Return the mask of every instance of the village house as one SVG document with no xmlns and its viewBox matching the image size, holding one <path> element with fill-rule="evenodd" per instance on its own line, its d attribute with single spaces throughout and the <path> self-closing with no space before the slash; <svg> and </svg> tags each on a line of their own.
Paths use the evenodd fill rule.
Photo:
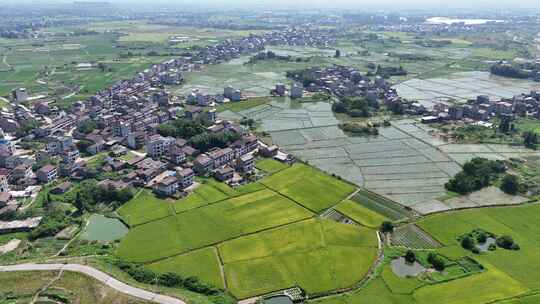
<svg viewBox="0 0 540 304">
<path fill-rule="evenodd" d="M 162 137 L 159 133 L 151 136 L 147 139 L 146 146 L 146 151 L 148 155 L 152 158 L 158 158 L 168 153 L 170 147 L 175 144 L 176 140 L 171 137 Z"/>
<path fill-rule="evenodd" d="M 279 151 L 279 147 L 276 145 L 267 146 L 263 145 L 259 150 L 260 154 L 265 157 L 272 157 L 276 156 Z"/>
<path fill-rule="evenodd" d="M 32 168 L 31 166 L 25 164 L 21 164 L 21 165 L 16 166 L 11 173 L 11 179 L 15 181 L 22 179 L 32 178 L 33 177 L 33 173 Z"/>
<path fill-rule="evenodd" d="M 255 150 L 259 147 L 258 140 L 256 136 L 252 134 L 248 134 L 250 135 L 245 135 L 243 136 L 238 140 L 234 142 L 231 146 L 234 149 L 237 156 L 242 156 Z"/>
<path fill-rule="evenodd" d="M 178 191 L 178 181 L 176 177 L 172 176 L 168 176 L 159 182 L 154 185 L 154 192 L 155 192 L 160 195 L 167 196 L 171 196 Z"/>
<path fill-rule="evenodd" d="M 225 166 L 220 168 L 219 168 L 214 171 L 214 177 L 218 180 L 224 182 L 229 180 L 233 178 L 234 174 L 234 169 L 229 166 Z"/>
<path fill-rule="evenodd" d="M 184 169 L 180 170 L 177 173 L 177 177 L 180 189 L 185 189 L 189 187 L 193 184 L 194 177 L 195 175 L 193 170 L 189 168 Z"/>
<path fill-rule="evenodd" d="M 211 158 L 206 154 L 202 154 L 198 156 L 197 157 L 194 162 L 194 170 L 199 174 L 203 174 L 210 171 L 214 168 L 214 160 Z"/>
<path fill-rule="evenodd" d="M 0 168 L 0 192 L 9 192 L 10 189 L 9 188 L 8 180 L 10 175 L 10 170 L 4 168 Z"/>
<path fill-rule="evenodd" d="M 171 162 L 178 165 L 181 164 L 186 161 L 186 155 L 182 150 L 182 148 L 181 148 L 176 145 L 172 145 L 169 150 L 169 157 Z"/>
<path fill-rule="evenodd" d="M 51 193 L 54 194 L 58 195 L 66 193 L 71 187 L 73 185 L 69 182 L 63 182 L 63 183 L 55 187 L 51 190 Z"/>
<path fill-rule="evenodd" d="M 240 156 L 237 160 L 236 166 L 237 170 L 244 173 L 248 173 L 252 172 L 255 166 L 255 159 L 252 155 L 248 154 L 246 155 Z"/>
<path fill-rule="evenodd" d="M 132 149 L 137 150 L 141 149 L 145 144 L 146 136 L 145 132 L 141 131 L 136 131 L 138 132 L 132 132 L 128 134 L 127 139 L 128 147 Z"/>
<path fill-rule="evenodd" d="M 57 169 L 55 166 L 48 164 L 39 169 L 36 173 L 36 176 L 39 181 L 43 183 L 47 183 L 52 181 L 56 179 L 57 177 Z"/>
<path fill-rule="evenodd" d="M 212 159 L 214 163 L 214 167 L 219 167 L 226 164 L 230 163 L 234 158 L 234 151 L 230 148 L 225 148 L 223 149 L 217 148 L 208 152 L 208 156 Z"/>
<path fill-rule="evenodd" d="M 8 222 L 0 221 L 0 234 L 4 234 L 18 232 L 26 232 L 31 230 L 37 227 L 41 223 L 42 217 L 35 217 L 33 218 L 29 218 L 24 220 L 20 220 L 12 221 Z"/>
</svg>

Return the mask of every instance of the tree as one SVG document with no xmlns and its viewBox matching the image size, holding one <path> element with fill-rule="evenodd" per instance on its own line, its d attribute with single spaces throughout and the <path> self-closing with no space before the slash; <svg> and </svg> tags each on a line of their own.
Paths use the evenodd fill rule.
<svg viewBox="0 0 540 304">
<path fill-rule="evenodd" d="M 496 239 L 496 245 L 500 247 L 506 249 L 519 250 L 519 245 L 516 244 L 511 236 L 507 235 L 502 235 Z"/>
<path fill-rule="evenodd" d="M 77 208 L 78 213 L 83 214 L 85 209 L 84 202 L 82 201 L 81 194 L 80 192 L 77 192 L 73 205 Z"/>
<path fill-rule="evenodd" d="M 475 247 L 475 245 L 474 240 L 469 236 L 465 236 L 461 241 L 461 245 L 464 249 L 471 250 Z"/>
<path fill-rule="evenodd" d="M 511 128 L 510 121 L 509 119 L 502 119 L 500 124 L 499 127 L 499 131 L 506 134 L 510 132 Z"/>
<path fill-rule="evenodd" d="M 390 222 L 388 221 L 384 221 L 381 225 L 380 230 L 384 233 L 392 233 L 394 229 L 394 225 Z"/>
<path fill-rule="evenodd" d="M 536 133 L 537 132 L 533 132 L 527 131 L 523 133 L 524 143 L 525 147 L 532 149 L 536 149 L 537 147 L 538 141 L 538 137 Z"/>
<path fill-rule="evenodd" d="M 80 123 L 76 130 L 81 133 L 85 134 L 89 134 L 90 133 L 98 127 L 96 122 L 92 120 L 87 120 L 81 123 Z"/>
<path fill-rule="evenodd" d="M 88 148 L 94 144 L 93 142 L 88 140 L 82 139 L 83 140 L 79 140 L 76 144 L 77 147 L 81 152 L 86 153 Z"/>
<path fill-rule="evenodd" d="M 513 195 L 517 194 L 519 190 L 519 181 L 517 176 L 511 174 L 507 174 L 503 177 L 502 182 L 500 188 L 503 191 L 508 194 Z"/>
<path fill-rule="evenodd" d="M 477 238 L 478 243 L 483 244 L 486 242 L 488 237 L 486 233 L 482 231 L 478 233 Z"/>
<path fill-rule="evenodd" d="M 169 287 L 178 287 L 182 286 L 183 282 L 183 280 L 178 274 L 170 272 L 166 272 L 168 273 L 160 274 L 158 277 L 158 284 Z"/>
<path fill-rule="evenodd" d="M 338 49 L 336 49 L 334 57 L 336 58 L 340 58 L 341 56 L 341 51 Z"/>
<path fill-rule="evenodd" d="M 408 250 L 405 255 L 404 257 L 407 263 L 414 263 L 416 260 L 416 256 L 414 252 L 410 250 Z"/>
<path fill-rule="evenodd" d="M 445 268 L 445 263 L 443 259 L 441 257 L 434 253 L 429 253 L 427 258 L 428 262 L 432 265 L 435 270 L 439 271 L 443 271 Z"/>
</svg>

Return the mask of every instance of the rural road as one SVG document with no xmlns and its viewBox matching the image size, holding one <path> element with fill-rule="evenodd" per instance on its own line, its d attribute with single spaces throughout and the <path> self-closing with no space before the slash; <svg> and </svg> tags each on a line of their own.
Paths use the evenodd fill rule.
<svg viewBox="0 0 540 304">
<path fill-rule="evenodd" d="M 149 301 L 151 301 L 162 304 L 186 304 L 186 303 L 178 299 L 171 297 L 158 294 L 134 287 L 128 285 L 117 280 L 103 272 L 88 266 L 77 264 L 17 264 L 19 265 L 0 266 L 0 272 L 27 271 L 69 271 L 81 273 L 87 275 L 120 292 L 128 295 Z"/>
</svg>

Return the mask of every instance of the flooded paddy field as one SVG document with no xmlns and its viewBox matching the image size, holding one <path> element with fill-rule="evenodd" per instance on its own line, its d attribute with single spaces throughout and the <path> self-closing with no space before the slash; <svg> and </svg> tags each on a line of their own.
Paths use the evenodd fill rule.
<svg viewBox="0 0 540 304">
<path fill-rule="evenodd" d="M 337 125 L 341 122 L 333 115 L 329 102 L 303 103 L 293 102 L 288 99 L 275 99 L 268 103 L 236 113 L 226 111 L 219 114 L 228 118 L 233 116 L 253 118 L 259 122 L 259 130 L 269 133 L 274 143 L 279 145 L 283 150 L 312 165 L 393 200 L 422 214 L 466 207 L 470 204 L 479 205 L 504 204 L 499 200 L 492 200 L 493 195 L 488 191 L 473 198 L 461 201 L 449 200 L 448 202 L 441 199 L 447 193 L 443 185 L 452 177 L 461 171 L 461 165 L 474 157 L 482 157 L 490 159 L 506 159 L 514 157 L 537 155 L 538 152 L 518 147 L 484 144 L 450 144 L 431 135 L 433 128 L 410 119 L 394 121 L 389 127 L 380 128 L 379 136 L 361 137 L 352 137 L 342 131 Z"/>
<path fill-rule="evenodd" d="M 447 102 L 452 101 L 463 102 L 471 98 L 475 98 L 479 95 L 487 95 L 491 99 L 498 100 L 502 98 L 510 98 L 516 95 L 529 92 L 532 90 L 540 90 L 540 83 L 528 80 L 511 79 L 492 75 L 488 72 L 459 72 L 444 78 L 418 79 L 412 79 L 401 83 L 395 86 L 400 96 L 409 99 L 417 100 L 425 106 L 431 108 L 435 104 L 439 102 Z"/>
</svg>

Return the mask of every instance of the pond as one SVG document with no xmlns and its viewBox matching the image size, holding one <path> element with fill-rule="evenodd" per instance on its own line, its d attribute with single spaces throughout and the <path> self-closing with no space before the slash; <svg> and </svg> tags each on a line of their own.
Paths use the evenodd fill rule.
<svg viewBox="0 0 540 304">
<path fill-rule="evenodd" d="M 267 304 L 291 304 L 293 303 L 291 299 L 287 296 L 283 295 L 278 295 L 280 296 L 274 296 L 264 299 L 264 303 Z"/>
<path fill-rule="evenodd" d="M 414 277 L 418 275 L 426 270 L 426 268 L 419 263 L 417 262 L 411 263 L 407 263 L 404 257 L 399 257 L 401 258 L 394 259 L 391 263 L 391 267 L 394 273 L 398 276 L 403 278 L 406 277 Z"/>
<path fill-rule="evenodd" d="M 492 237 L 490 237 L 485 240 L 487 241 L 481 244 L 480 243 L 477 245 L 476 246 L 481 252 L 485 252 L 489 250 L 490 245 L 495 244 L 496 244 L 496 239 Z"/>
<path fill-rule="evenodd" d="M 128 233 L 128 229 L 120 220 L 106 217 L 102 215 L 92 215 L 81 237 L 82 239 L 90 241 L 113 241 L 119 239 Z"/>
</svg>

